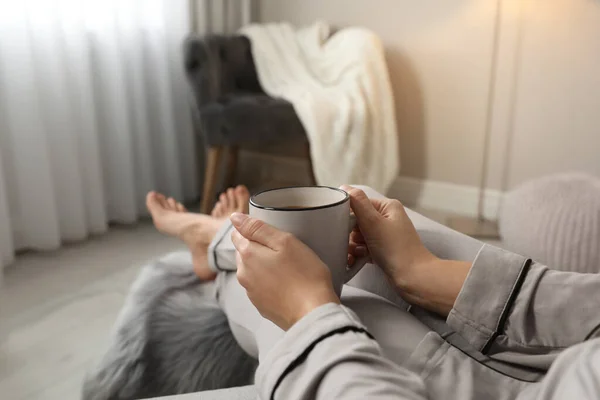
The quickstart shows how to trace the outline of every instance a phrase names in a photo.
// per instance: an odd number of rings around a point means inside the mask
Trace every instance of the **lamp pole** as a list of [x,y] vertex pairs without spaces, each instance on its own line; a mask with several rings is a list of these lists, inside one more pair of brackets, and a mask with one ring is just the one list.
[[495,95],[498,65],[498,58],[500,37],[502,6],[502,0],[496,0],[494,27],[492,43],[492,56],[490,69],[486,113],[482,161],[478,195],[477,214],[476,218],[468,217],[455,217],[449,219],[448,224],[450,227],[458,231],[474,237],[495,239],[499,238],[499,234],[497,222],[485,219],[485,193],[489,170],[488,165],[490,150]]

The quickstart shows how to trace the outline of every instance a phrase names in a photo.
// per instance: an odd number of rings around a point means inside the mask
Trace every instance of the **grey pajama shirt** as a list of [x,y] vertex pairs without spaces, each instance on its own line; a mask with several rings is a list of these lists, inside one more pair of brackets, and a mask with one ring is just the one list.
[[[221,271],[217,279],[217,296],[238,342],[246,351],[261,360],[256,376],[256,386],[261,399],[374,399],[600,399],[600,275],[557,271],[521,256],[479,242],[407,210],[423,241],[430,250],[442,258],[471,261],[473,265],[451,312],[445,319],[402,301],[375,265],[367,265],[342,291],[342,305],[326,304],[314,310],[285,332],[260,316],[237,281],[235,274],[235,251],[230,239],[231,225],[223,226],[209,248],[209,262],[214,271]],[[363,188],[370,197],[383,197],[371,189]]]

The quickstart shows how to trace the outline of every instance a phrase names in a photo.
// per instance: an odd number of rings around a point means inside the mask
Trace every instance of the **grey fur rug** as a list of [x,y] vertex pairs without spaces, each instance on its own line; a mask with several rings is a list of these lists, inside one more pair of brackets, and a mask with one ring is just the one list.
[[232,334],[226,317],[216,303],[213,283],[203,283],[194,275],[189,252],[179,252],[170,254],[145,266],[131,288],[124,305],[115,324],[108,349],[96,367],[88,373],[84,382],[82,399],[87,400],[126,400],[186,393],[252,384],[257,361],[250,357],[240,348]]

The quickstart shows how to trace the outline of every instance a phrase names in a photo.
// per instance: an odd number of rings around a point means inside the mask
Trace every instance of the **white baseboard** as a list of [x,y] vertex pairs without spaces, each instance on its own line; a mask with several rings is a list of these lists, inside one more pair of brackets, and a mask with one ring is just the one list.
[[[463,216],[477,216],[479,193],[478,187],[404,177],[398,177],[390,189],[389,196],[400,200],[407,206],[416,206],[428,209],[443,211]],[[502,197],[502,191],[489,189],[485,191],[484,200],[484,216],[489,219],[496,220],[497,218]]]

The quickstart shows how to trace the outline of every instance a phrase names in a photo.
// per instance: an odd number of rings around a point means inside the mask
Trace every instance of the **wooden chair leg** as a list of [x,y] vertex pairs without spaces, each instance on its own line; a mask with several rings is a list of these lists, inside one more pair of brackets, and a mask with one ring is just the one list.
[[205,214],[209,214],[214,204],[214,197],[218,176],[219,167],[223,151],[223,147],[213,147],[209,149],[206,161],[206,165],[204,183],[201,208],[201,212]]
[[237,167],[239,147],[235,146],[231,146],[227,148],[227,163],[225,179],[225,183],[227,187],[231,187],[235,182],[236,171]]
[[306,157],[308,162],[309,168],[309,175],[310,185],[313,186],[317,186],[317,182],[314,173],[310,151],[310,144],[306,143]]

